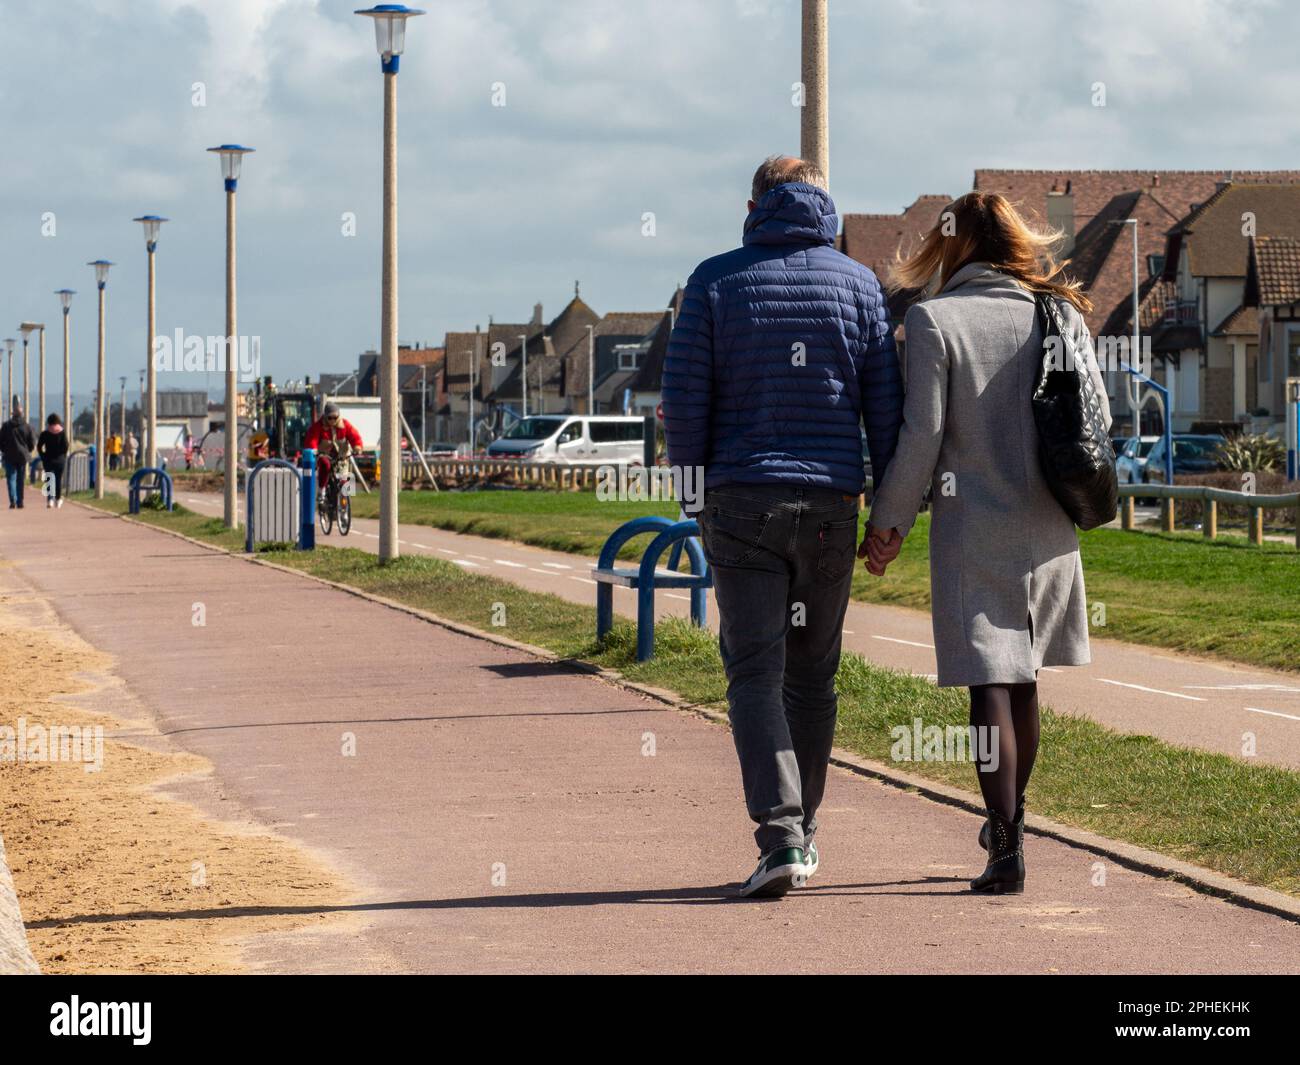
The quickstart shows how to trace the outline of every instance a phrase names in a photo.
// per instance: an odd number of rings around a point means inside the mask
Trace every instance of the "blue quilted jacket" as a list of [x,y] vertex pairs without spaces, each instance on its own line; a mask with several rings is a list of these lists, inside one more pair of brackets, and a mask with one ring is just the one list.
[[864,425],[876,485],[895,451],[902,416],[903,386],[886,300],[874,273],[833,248],[839,218],[827,192],[803,183],[787,183],[768,192],[746,219],[743,247],[702,262],[689,280],[665,359],[662,396],[670,465],[703,467],[706,488],[729,483],[778,483],[824,486],[859,494],[865,485],[859,424]]

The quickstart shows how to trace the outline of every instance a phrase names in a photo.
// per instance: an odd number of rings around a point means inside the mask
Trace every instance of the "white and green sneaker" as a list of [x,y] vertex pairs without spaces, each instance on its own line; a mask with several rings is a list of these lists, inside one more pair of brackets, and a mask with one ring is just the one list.
[[811,878],[816,873],[819,866],[819,857],[815,841],[809,840],[804,851],[805,881]]
[[803,850],[796,847],[773,850],[762,856],[754,872],[741,887],[739,893],[743,897],[781,897],[794,888],[802,887],[808,873]]

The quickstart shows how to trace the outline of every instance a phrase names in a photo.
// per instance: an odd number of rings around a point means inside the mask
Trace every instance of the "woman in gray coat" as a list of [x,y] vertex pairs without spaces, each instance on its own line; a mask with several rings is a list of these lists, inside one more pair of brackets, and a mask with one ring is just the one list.
[[1053,496],[1040,470],[1031,396],[1046,349],[1034,294],[1047,293],[1060,301],[1076,353],[1087,361],[1110,425],[1105,392],[1082,313],[1092,306],[1076,285],[1052,279],[1058,269],[1049,252],[1053,237],[1033,232],[1004,197],[975,192],[949,204],[914,256],[894,270],[896,287],[937,289],[937,294],[913,306],[906,315],[905,413],[897,451],[874,495],[866,548],[872,573],[882,574],[914,523],[927,489],[932,492],[930,537],[932,614],[940,686],[969,686],[972,724],[991,740],[999,760],[979,766],[979,782],[989,817],[979,839],[989,852],[988,869],[971,884],[975,891],[1022,891],[1024,794],[1037,751],[1039,732],[1036,678],[1040,667],[1087,664],[1090,658],[1084,582],[1074,524]]

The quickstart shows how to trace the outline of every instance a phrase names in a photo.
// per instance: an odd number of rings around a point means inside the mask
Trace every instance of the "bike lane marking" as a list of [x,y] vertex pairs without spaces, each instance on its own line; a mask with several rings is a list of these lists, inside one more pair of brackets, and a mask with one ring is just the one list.
[[1181,693],[1152,688],[1105,678],[1097,678],[1100,682],[1116,686],[1120,686],[1150,693],[1159,694],[1190,701],[1207,701],[1202,697],[1192,696]]

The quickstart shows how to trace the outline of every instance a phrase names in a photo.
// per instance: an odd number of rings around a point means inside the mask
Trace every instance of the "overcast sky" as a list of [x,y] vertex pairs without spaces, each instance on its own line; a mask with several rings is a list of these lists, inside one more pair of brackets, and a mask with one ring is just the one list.
[[[56,288],[73,287],[74,391],[94,385],[95,291],[89,259],[116,261],[109,285],[108,369],[114,394],[123,373],[133,394],[145,360],[145,249],[135,215],[167,215],[158,253],[158,329],[205,336],[223,331],[223,197],[218,162],[203,149],[232,140],[254,147],[239,185],[239,333],[261,337],[264,372],[283,378],[355,368],[357,353],[378,344],[382,80],[370,25],[339,0],[0,0],[0,95],[5,143],[0,218],[0,337],[29,317],[49,323],[48,357],[62,359]],[[800,72],[798,0],[427,0],[429,14],[411,22],[399,85],[401,341],[439,344],[445,330],[527,319],[537,301],[552,318],[582,279],[582,296],[599,312],[659,309],[699,259],[738,244],[749,178],[762,156],[798,150],[798,115],[790,91]],[[841,212],[898,211],[919,194],[967,191],[975,167],[1276,168],[1300,166],[1299,4],[1258,0],[1087,0],[1053,3],[831,0],[831,189]],[[165,374],[159,387],[195,387],[191,378]],[[1092,106],[1095,82],[1105,83],[1106,107]],[[355,213],[357,235],[342,235],[344,213]],[[654,212],[656,236],[642,236],[644,213]],[[505,86],[505,107],[493,106],[494,83]],[[56,235],[42,235],[45,213],[53,212]],[[49,390],[61,390],[61,372],[50,371]]]

